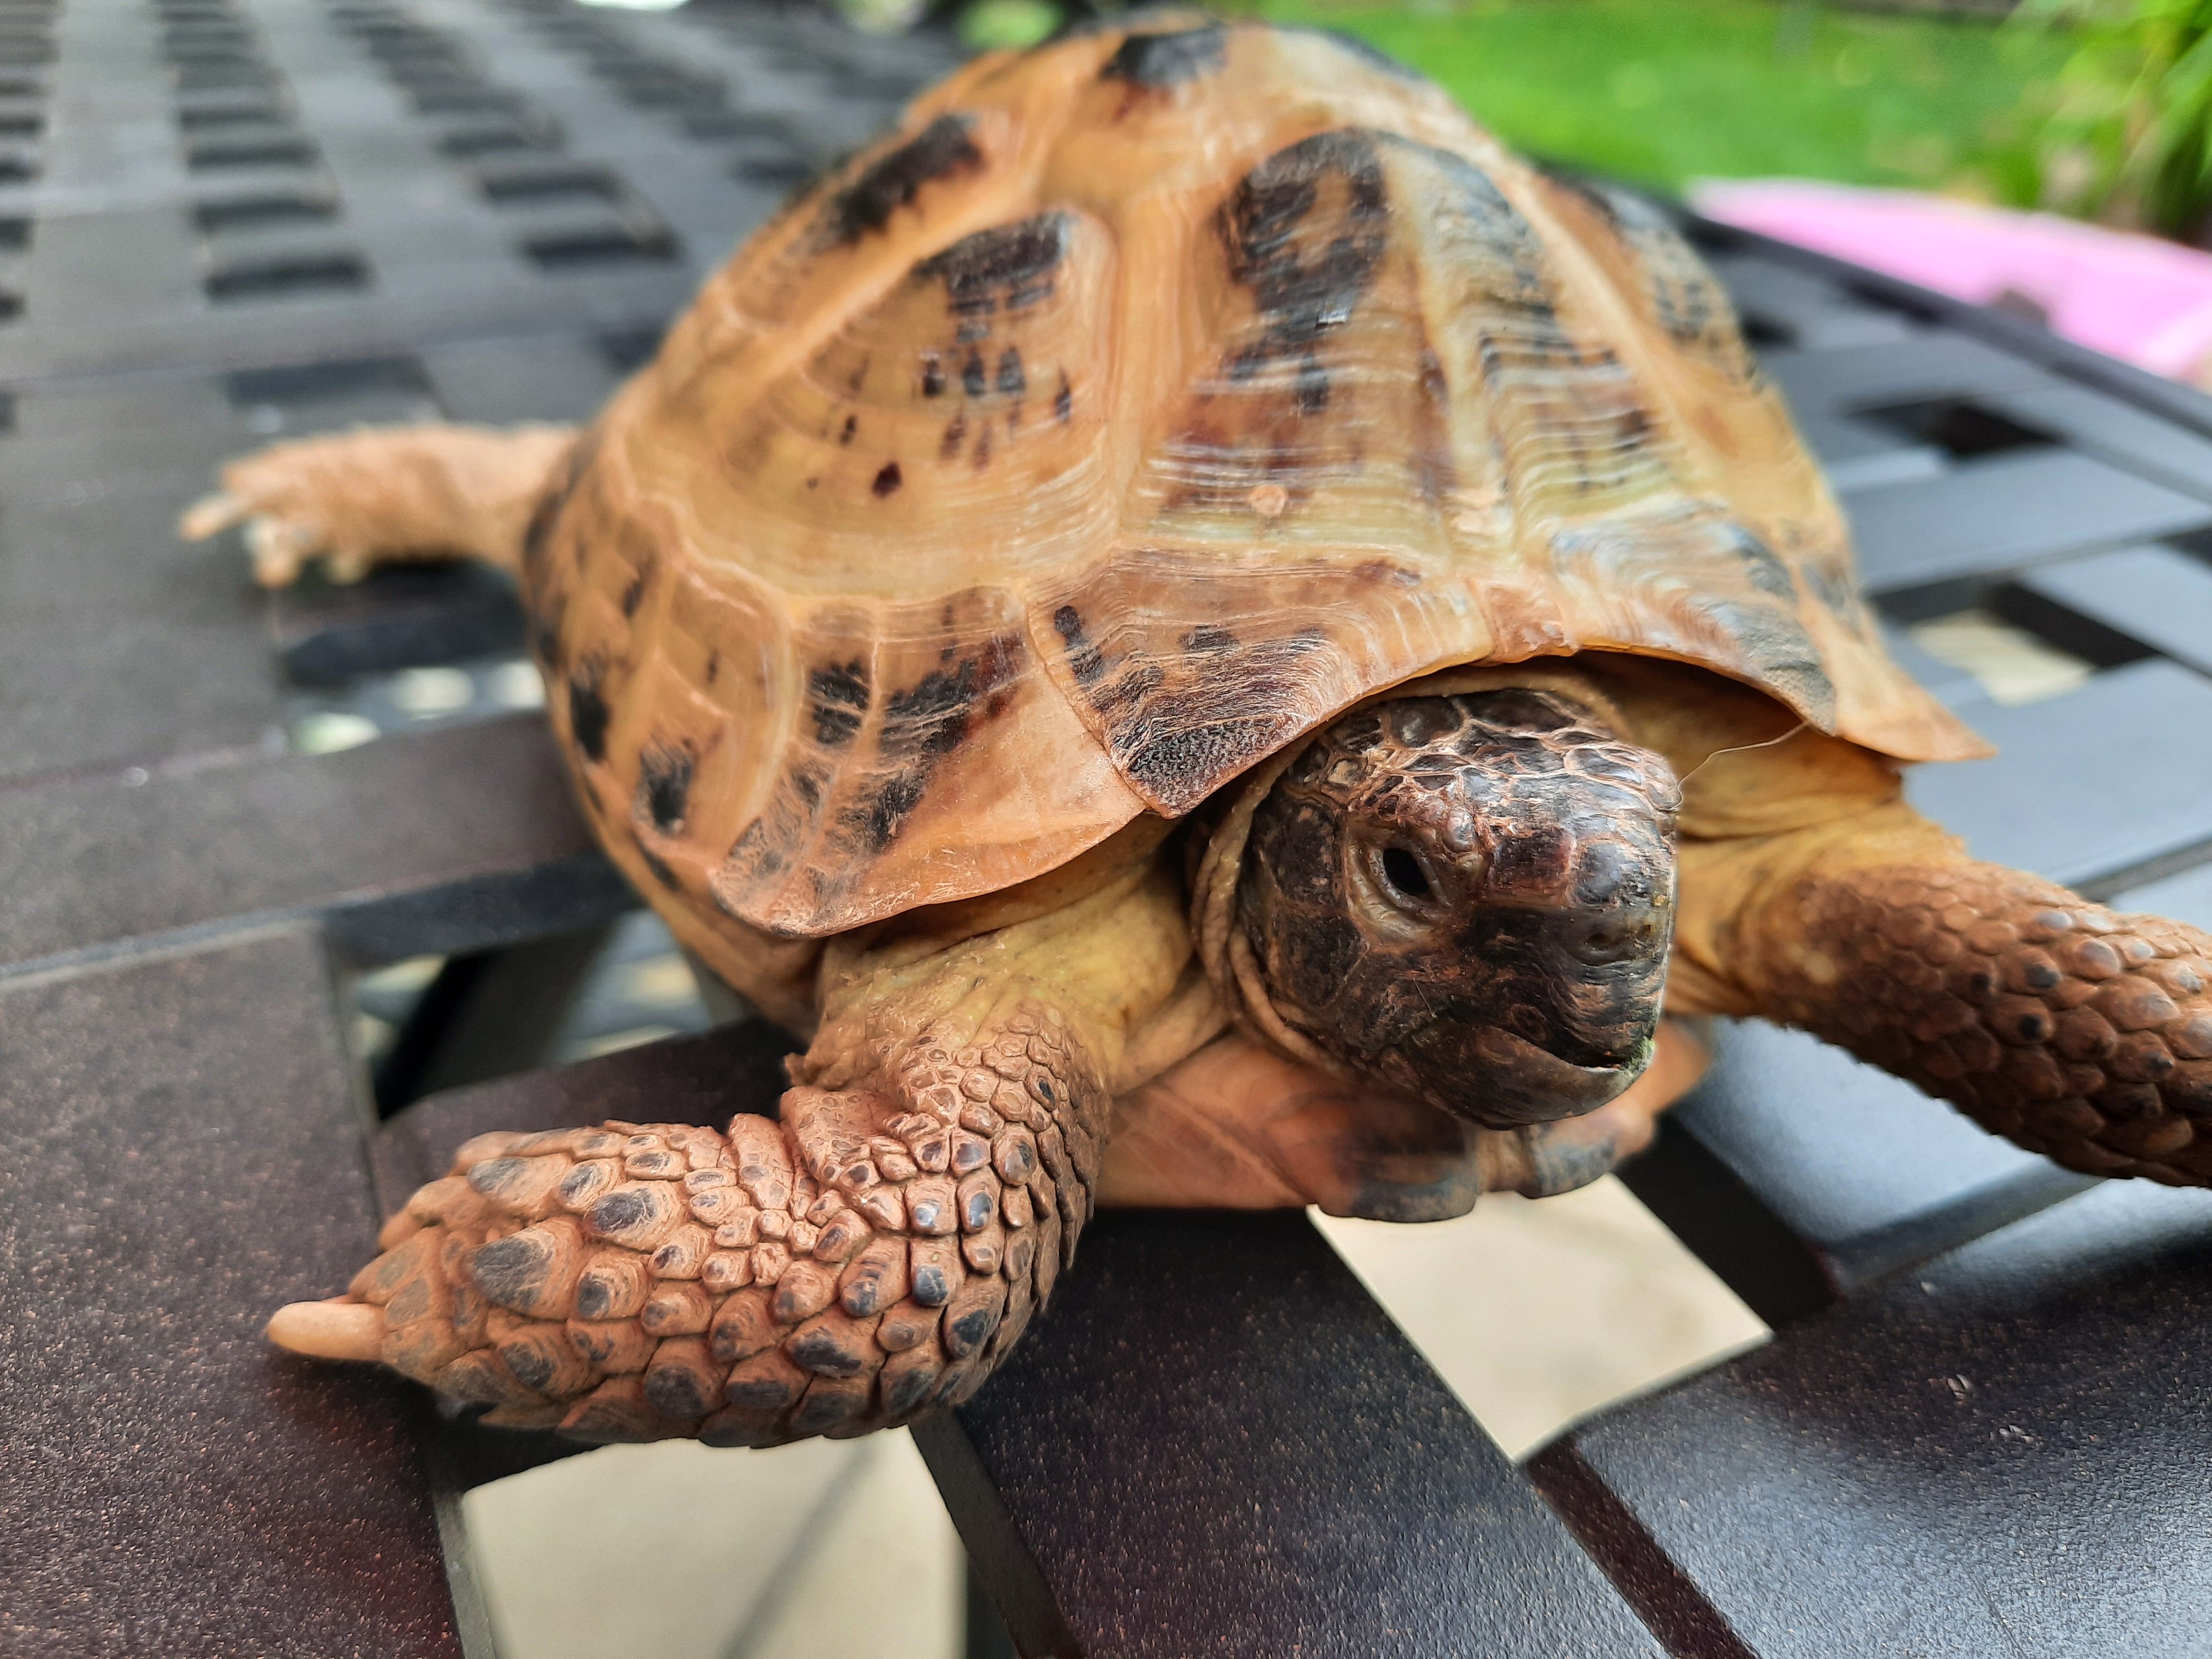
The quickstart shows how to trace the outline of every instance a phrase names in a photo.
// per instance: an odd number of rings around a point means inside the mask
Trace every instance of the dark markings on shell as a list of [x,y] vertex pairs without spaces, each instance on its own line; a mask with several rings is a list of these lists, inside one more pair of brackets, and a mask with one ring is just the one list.
[[1300,709],[1308,702],[1306,659],[1327,644],[1321,629],[1310,627],[1290,637],[1244,642],[1226,629],[1208,624],[1184,635],[1177,655],[1166,660],[1127,659],[1111,674],[1079,679],[1105,724],[1109,748],[1129,780],[1174,814],[1188,811],[1229,776],[1297,735]]
[[995,388],[1000,394],[1018,395],[1026,390],[1026,379],[1018,348],[1009,346],[1001,353],[997,364],[995,376]]
[[938,356],[933,353],[925,358],[921,378],[921,392],[926,398],[934,398],[942,394],[945,382],[941,362]]
[[620,597],[620,608],[624,617],[634,617],[641,605],[654,568],[650,562],[640,568]]
[[1100,71],[1101,79],[1118,80],[1144,88],[1162,88],[1185,83],[1219,72],[1226,63],[1226,32],[1223,25],[1216,21],[1194,28],[1169,33],[1132,34],[1126,39]]
[[[994,313],[1003,302],[1011,309],[1021,309],[1050,294],[1055,271],[1066,256],[1073,223],[1069,214],[1054,211],[974,233],[913,266],[912,280],[943,282],[950,310],[957,317],[976,320]],[[980,368],[980,358],[971,354],[970,363]],[[970,395],[980,395],[981,386],[969,386]]]
[[1666,457],[1670,445],[1661,436],[1636,379],[1612,349],[1597,340],[1579,340],[1564,325],[1556,309],[1550,257],[1534,227],[1478,166],[1455,154],[1395,139],[1395,146],[1420,157],[1449,183],[1433,206],[1478,307],[1487,314],[1480,326],[1478,357],[1481,383],[1509,422],[1523,418],[1543,434],[1542,445],[1555,479],[1583,496],[1623,489],[1646,497],[1653,490],[1679,491],[1680,483]]
[[1839,550],[1830,550],[1814,554],[1805,561],[1802,568],[1807,581],[1815,597],[1856,630],[1867,634],[1865,602],[1847,554]]
[[1452,452],[1449,430],[1449,386],[1440,360],[1433,349],[1425,346],[1419,356],[1419,386],[1423,398],[1416,412],[1416,426],[1411,464],[1415,486],[1425,500],[1440,506],[1458,485],[1457,465]]
[[[1330,394],[1328,376],[1315,349],[1326,334],[1349,321],[1386,251],[1389,204],[1374,134],[1348,128],[1315,135],[1267,158],[1240,181],[1217,222],[1232,278],[1250,289],[1267,329],[1265,337],[1242,349],[1227,366],[1231,380],[1248,380],[1278,359],[1297,359],[1295,397],[1299,411],[1310,416],[1326,408]],[[1322,199],[1325,184],[1343,193],[1310,234],[1300,235]]]
[[815,740],[824,747],[836,748],[851,742],[859,730],[872,698],[872,688],[866,664],[858,658],[845,665],[833,665],[812,670],[808,678],[809,711],[812,718]]
[[879,498],[887,496],[895,492],[902,485],[902,475],[899,464],[895,460],[884,464],[875,475],[871,486],[872,495]]
[[1796,584],[1790,568],[1755,534],[1741,526],[1731,525],[1729,528],[1735,552],[1753,586],[1789,605],[1795,605],[1798,598]]
[[1011,678],[1020,653],[1019,640],[1009,635],[990,638],[975,655],[963,659],[954,671],[934,670],[911,687],[892,693],[887,697],[880,747],[886,757],[938,759],[952,751],[965,739],[976,707]]
[[1586,203],[1622,243],[1638,276],[1655,321],[1674,342],[1741,380],[1756,381],[1757,365],[1743,339],[1733,302],[1663,211],[1638,196],[1555,169],[1539,168],[1548,183]]
[[1072,416],[1072,387],[1067,376],[1064,371],[1060,374],[1054,405],[1055,417],[1062,424],[1068,423]]
[[526,580],[534,584],[544,582],[547,574],[545,567],[552,535],[574,485],[573,476],[559,488],[547,492],[536,504],[526,530],[521,551],[520,567]]
[[940,443],[939,456],[941,460],[949,461],[956,456],[965,439],[966,427],[964,416],[956,414],[944,429]]
[[569,676],[568,695],[569,725],[574,741],[588,759],[597,763],[605,760],[606,737],[611,714],[603,693],[605,665],[595,659],[579,665]]
[[850,246],[884,227],[896,210],[911,204],[923,185],[937,179],[981,169],[985,158],[972,139],[972,118],[956,112],[939,116],[915,137],[873,161],[825,204],[817,227],[822,240],[835,246]]
[[663,836],[677,834],[685,818],[696,759],[690,750],[683,745],[656,743],[644,749],[639,757],[638,807]]
[[1095,683],[1106,670],[1101,649],[1088,639],[1079,612],[1073,605],[1063,605],[1055,611],[1053,622],[1062,640],[1070,672],[1079,685],[1088,686]]
[[549,574],[544,568],[555,528],[566,505],[595,460],[601,438],[598,426],[588,428],[571,448],[560,473],[559,482],[547,491],[536,504],[526,530],[521,552],[521,567],[527,586],[542,586]]
[[1353,574],[1363,584],[1372,585],[1384,584],[1409,588],[1420,586],[1422,579],[1419,571],[1389,560],[1377,558],[1364,561],[1354,568]]
[[988,389],[988,378],[980,352],[971,350],[962,370],[963,390],[970,398],[983,396]]
[[980,471],[988,466],[991,458],[993,445],[991,427],[987,422],[979,433],[973,455],[973,467]]
[[858,420],[857,414],[848,415],[841,429],[838,441],[841,447],[849,446],[857,434]]
[[[1815,645],[1796,612],[1796,589],[1789,568],[1754,536],[1737,523],[1687,506],[1674,517],[1562,530],[1553,535],[1553,559],[1562,569],[1573,568],[1604,586],[1646,592],[1674,630],[1666,645],[1695,660],[1741,663],[1761,683],[1793,702],[1818,726],[1832,726],[1837,697]],[[1759,597],[1731,598],[1743,593],[1747,580]]]
[[949,670],[934,670],[911,686],[887,695],[878,749],[892,769],[871,802],[854,817],[854,824],[872,852],[887,848],[924,793],[935,767],[965,742],[981,720],[1002,713],[1006,700],[1000,694],[1015,676],[1022,652],[1018,636],[999,635]]
[[532,606],[531,613],[529,639],[531,653],[547,674],[557,674],[560,646],[558,617],[543,606]]
[[634,849],[653,878],[665,889],[672,892],[681,891],[680,879],[672,867],[650,848],[633,834],[631,840]]

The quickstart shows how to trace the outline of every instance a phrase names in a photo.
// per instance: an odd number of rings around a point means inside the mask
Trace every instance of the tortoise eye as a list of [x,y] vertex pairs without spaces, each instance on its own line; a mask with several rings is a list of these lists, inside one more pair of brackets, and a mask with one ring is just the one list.
[[1463,873],[1457,866],[1442,869],[1428,856],[1407,842],[1394,840],[1370,848],[1366,862],[1369,885],[1391,912],[1395,912],[1401,921],[1428,927],[1449,915],[1462,889]]
[[1431,901],[1434,896],[1433,889],[1418,859],[1405,847],[1394,845],[1385,848],[1382,857],[1382,868],[1387,884],[1398,894],[1418,903]]

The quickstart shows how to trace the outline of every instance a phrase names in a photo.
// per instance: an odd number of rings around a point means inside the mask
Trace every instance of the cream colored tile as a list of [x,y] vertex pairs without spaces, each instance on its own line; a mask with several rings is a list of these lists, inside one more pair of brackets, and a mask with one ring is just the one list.
[[[811,1441],[765,1451],[716,1449],[682,1442],[605,1449],[477,1489],[465,1498],[464,1520],[504,1659],[802,1659],[817,1653],[849,1658],[948,1659],[956,1653],[963,1579],[957,1541],[910,1438],[903,1431],[858,1441]],[[864,1563],[869,1584],[897,1587],[896,1595],[850,1594],[854,1563]]]
[[1326,1236],[1490,1433],[1513,1457],[1525,1456],[1580,1416],[1761,1343],[1770,1334],[1763,1322],[1682,1246],[1615,1177],[1573,1193],[1535,1202],[1510,1194],[1485,1196],[1470,1215],[1451,1222],[1407,1226],[1315,1217]]
[[902,1431],[857,1442],[864,1455],[845,1497],[802,1558],[774,1606],[763,1605],[750,1627],[725,1650],[721,1659],[957,1659],[963,1649],[965,1567],[961,1545],[911,1436]]
[[1986,611],[1968,610],[1914,625],[1908,630],[1914,643],[1936,659],[1971,673],[1995,702],[2008,705],[2022,705],[2063,694],[2084,685],[2095,672],[2090,664]]

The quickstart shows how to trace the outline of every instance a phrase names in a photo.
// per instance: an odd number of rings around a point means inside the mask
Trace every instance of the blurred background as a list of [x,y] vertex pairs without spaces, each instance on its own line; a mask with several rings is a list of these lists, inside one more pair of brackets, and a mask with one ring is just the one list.
[[[2212,3],[2205,0],[1437,0],[1408,4],[1349,0],[1263,0],[1221,10],[1339,30],[1361,38],[1431,76],[1510,145],[1553,162],[1603,173],[1684,198],[1711,216],[1799,241],[1978,303],[1994,302],[2153,372],[2210,386],[2212,380]],[[969,47],[1025,45],[1070,21],[1067,0],[966,0],[939,15]],[[896,27],[897,0],[842,0],[863,27]]]

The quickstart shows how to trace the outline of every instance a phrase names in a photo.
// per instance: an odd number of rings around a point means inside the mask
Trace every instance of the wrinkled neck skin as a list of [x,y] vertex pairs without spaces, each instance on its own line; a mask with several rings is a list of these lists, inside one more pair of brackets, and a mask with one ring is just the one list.
[[1615,1097],[1643,1069],[1652,1052],[1674,915],[1678,785],[1664,758],[1622,738],[1602,696],[1577,696],[1573,678],[1549,670],[1523,684],[1376,702],[1343,716],[1316,736],[1279,776],[1255,811],[1237,887],[1237,923],[1273,1014],[1346,1072],[1414,1095],[1487,1127],[1506,1127],[1577,1115]]

